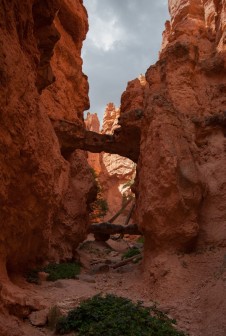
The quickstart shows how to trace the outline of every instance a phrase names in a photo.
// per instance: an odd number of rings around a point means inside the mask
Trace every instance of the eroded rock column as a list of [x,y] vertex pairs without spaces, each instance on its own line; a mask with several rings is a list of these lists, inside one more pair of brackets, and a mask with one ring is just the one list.
[[61,154],[59,143],[49,118],[67,118],[84,129],[82,113],[89,106],[87,77],[82,73],[82,60],[80,56],[82,44],[88,30],[87,13],[80,0],[72,1],[6,1],[2,0],[1,4],[0,17],[0,115],[1,122],[0,131],[0,221],[1,227],[0,260],[1,301],[6,306],[18,305],[17,309],[18,313],[28,314],[31,307],[38,309],[31,297],[10,284],[9,279],[17,273],[24,274],[24,271],[48,260],[56,261],[68,259],[73,259],[78,243],[85,238],[88,224],[88,203],[93,199],[93,178],[88,167],[85,153],[79,151],[72,153],[65,159]]
[[[131,81],[122,97],[121,115],[126,117],[134,109],[143,110],[143,115],[141,119],[141,143],[136,186],[137,194],[137,216],[138,222],[146,237],[146,249],[155,251],[168,250],[181,250],[188,251],[214,233],[208,229],[209,221],[203,210],[213,197],[217,197],[219,206],[218,215],[214,215],[215,211],[207,210],[210,219],[218,222],[214,230],[216,239],[220,241],[225,241],[225,235],[217,238],[217,230],[223,231],[223,225],[221,221],[217,220],[224,197],[224,183],[225,175],[220,167],[225,160],[224,147],[224,131],[220,126],[201,132],[197,127],[195,119],[221,113],[225,110],[225,43],[223,43],[225,31],[225,1],[179,1],[171,0],[169,6],[172,21],[166,23],[166,30],[163,35],[163,43],[159,61],[148,69],[145,76],[147,83],[143,86],[137,80]],[[218,175],[216,179],[220,181],[218,187],[222,190],[218,194],[221,200],[217,196],[216,186],[209,176],[213,168]],[[205,139],[201,145],[197,138],[197,134]],[[216,158],[216,154],[219,159],[219,167]]]

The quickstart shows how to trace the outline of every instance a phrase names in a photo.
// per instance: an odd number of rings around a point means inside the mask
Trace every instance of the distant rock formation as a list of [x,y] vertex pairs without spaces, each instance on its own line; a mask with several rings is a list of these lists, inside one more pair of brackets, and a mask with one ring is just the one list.
[[[131,160],[116,154],[103,153],[98,154],[88,153],[88,161],[90,165],[98,174],[98,178],[102,189],[103,195],[107,202],[109,209],[105,218],[106,221],[111,218],[121,208],[123,203],[131,193],[130,188],[134,181],[136,170],[136,165]],[[118,119],[120,115],[120,109],[115,107],[114,103],[110,103],[106,105],[101,133],[111,135],[119,127],[118,123]],[[91,131],[100,132],[99,127],[97,113],[93,114],[88,114],[85,122],[87,129]],[[128,207],[118,219],[117,222],[124,222],[130,208]]]
[[[100,124],[97,113],[90,114],[92,113],[88,112],[87,115],[86,120],[85,118],[86,129],[93,132],[100,133]],[[101,171],[101,163],[100,159],[101,157],[99,153],[94,153],[88,152],[88,162],[90,166],[94,169],[97,174],[99,174]]]
[[[136,164],[132,161],[127,158],[121,156],[116,154],[102,153],[101,159],[101,163],[102,169],[100,177],[101,185],[103,186],[103,190],[109,205],[109,211],[107,215],[106,220],[113,216],[122,207],[123,201],[128,198],[129,194],[132,193],[130,188],[134,182],[136,171]],[[118,119],[120,116],[120,109],[115,107],[114,103],[109,103],[106,107],[103,120],[103,124],[101,134],[113,134],[115,130],[119,127],[118,123]],[[129,208],[118,218],[118,223],[123,223],[127,214],[128,214]]]

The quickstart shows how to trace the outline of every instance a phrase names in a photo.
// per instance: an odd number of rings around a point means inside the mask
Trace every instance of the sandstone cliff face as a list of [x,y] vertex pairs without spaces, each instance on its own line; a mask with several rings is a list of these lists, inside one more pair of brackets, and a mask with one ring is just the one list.
[[[165,304],[175,317],[184,318],[184,325],[192,335],[225,335],[226,326],[221,311],[225,310],[225,289],[223,273],[225,269],[226,224],[226,210],[225,206],[226,196],[226,172],[224,168],[226,163],[225,140],[226,84],[226,54],[225,27],[226,1],[176,0],[169,0],[169,7],[172,21],[166,23],[166,29],[163,35],[163,43],[159,61],[146,71],[146,84],[142,85],[137,79],[129,83],[127,89],[122,95],[120,124],[122,128],[131,127],[135,123],[141,132],[140,153],[137,170],[136,187],[137,202],[136,207],[137,220],[145,236],[145,255],[144,266],[153,299]],[[139,113],[141,117],[137,121],[129,117]],[[191,326],[186,320],[186,316],[190,316]],[[218,316],[218,322],[214,323],[214,317]],[[199,312],[198,317],[192,311]],[[191,255],[184,254],[189,251]],[[196,255],[197,250],[200,256]]]
[[[82,43],[86,36],[88,29],[87,13],[81,1],[74,1],[69,0],[61,2],[61,7],[54,21],[55,26],[61,37],[55,48],[51,63],[56,80],[53,84],[43,91],[40,102],[40,109],[48,113],[49,117],[55,120],[64,119],[84,128],[83,117],[83,111],[89,108],[88,87],[87,76],[83,74],[81,54]],[[87,209],[87,204],[95,195],[95,189],[93,185],[93,179],[86,161],[86,154],[78,150],[69,155],[64,156],[69,161],[70,169],[68,179],[68,187],[63,197],[58,211],[55,216],[53,224],[53,230],[51,235],[52,253],[52,257],[61,260],[69,259],[73,258],[77,246],[86,236],[88,222]]]
[[[104,199],[107,201],[109,209],[105,218],[106,221],[122,208],[123,199],[130,193],[130,183],[132,183],[135,177],[136,165],[131,160],[116,154],[103,153],[88,153],[88,161],[91,167],[97,172],[99,181],[102,189]],[[101,133],[111,135],[119,127],[118,123],[118,119],[120,115],[120,111],[113,103],[109,103],[106,107],[104,116],[102,129]],[[88,130],[99,133],[99,121],[96,114],[88,114],[86,121],[86,126]],[[117,219],[117,222],[122,223],[125,221],[129,208]]]
[[[215,234],[214,241],[222,244],[225,240],[225,235],[219,234],[224,231],[222,222],[226,215],[222,207],[225,195],[224,191],[225,175],[220,167],[224,166],[225,154],[224,150],[225,136],[221,126],[202,130],[195,123],[195,119],[203,120],[209,115],[222,113],[226,108],[225,90],[225,1],[177,1],[171,0],[169,6],[172,19],[166,25],[166,30],[163,36],[163,46],[159,61],[148,69],[146,76],[147,83],[143,85],[137,80],[130,82],[126,91],[122,97],[121,115],[125,117],[134,109],[142,111],[143,115],[142,119],[141,152],[138,166],[139,176],[137,183],[137,194],[138,198],[137,209],[138,220],[147,237],[151,248],[167,249],[190,248],[198,236],[200,242]],[[212,210],[207,205],[211,200],[217,199],[218,209]],[[208,227],[213,221],[218,223],[216,227],[208,231]],[[216,176],[211,180],[211,175],[213,171]]]
[[[67,0],[63,1],[3,1],[1,2],[0,19],[0,116],[1,120],[0,133],[0,208],[1,237],[0,250],[0,280],[2,288],[1,297],[6,303],[14,297],[14,302],[18,299],[3,286],[11,275],[50,258],[57,260],[71,258],[78,243],[84,238],[88,221],[86,209],[93,183],[84,153],[76,152],[66,161],[61,154],[59,144],[49,118],[66,118],[82,125],[82,111],[88,107],[88,85],[85,77],[82,73],[82,61],[80,57],[80,50],[88,28],[86,12],[80,0],[74,1]],[[17,303],[27,306],[26,300],[20,297]],[[54,50],[55,43],[59,40],[58,44]],[[45,88],[54,82],[49,88]]]
[[61,37],[54,50],[54,54],[52,58],[51,63],[56,80],[54,84],[47,88],[43,93],[41,99],[41,103],[51,117],[55,119],[64,119],[83,124],[82,123],[84,109],[85,110],[89,108],[88,85],[87,76],[82,73],[82,64],[81,53],[82,43],[86,36],[88,29],[88,22],[86,10],[82,5],[82,1],[76,1],[69,0],[61,2],[60,10],[54,21],[55,26]]

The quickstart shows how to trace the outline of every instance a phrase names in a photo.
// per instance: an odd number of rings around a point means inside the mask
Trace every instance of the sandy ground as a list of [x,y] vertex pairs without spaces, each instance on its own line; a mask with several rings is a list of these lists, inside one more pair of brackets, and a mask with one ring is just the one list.
[[[85,242],[79,250],[79,253],[83,267],[80,280],[60,280],[53,282],[43,281],[41,285],[33,286],[33,292],[35,296],[43,298],[42,305],[50,308],[55,306],[59,307],[61,311],[66,312],[74,307],[84,300],[96,294],[103,293],[110,293],[129,298],[135,301],[144,301],[147,305],[154,303],[148,299],[147,292],[140,281],[141,269],[141,264],[130,263],[115,270],[110,267],[114,264],[121,261],[122,254],[127,250],[129,246],[134,246],[135,242],[117,241],[110,240],[106,243],[95,242],[91,237],[91,240]],[[50,335],[55,334],[47,328],[40,328],[32,326],[30,322],[27,321],[21,325],[21,329],[25,334],[29,334],[33,336]],[[99,270],[103,264],[109,265],[109,270]]]
[[[99,293],[110,293],[129,298],[135,301],[143,301],[145,305],[153,305],[154,303],[171,317],[177,319],[179,329],[184,330],[190,336],[226,336],[226,248],[217,248],[188,255],[159,256],[152,265],[152,272],[143,274],[143,263],[137,264],[130,263],[115,270],[110,266],[120,261],[122,255],[129,247],[137,244],[136,240],[132,241],[118,241],[110,240],[106,243],[94,242],[91,236],[89,240],[82,244],[78,250],[83,267],[80,280],[59,280],[55,282],[43,281],[41,285],[29,285],[34,297],[42,297],[42,305],[48,309],[57,306],[64,313],[76,306],[82,301]],[[20,330],[26,335],[33,336],[50,336],[54,333],[46,327],[35,327],[27,320],[19,325]],[[142,251],[142,246],[138,245]]]

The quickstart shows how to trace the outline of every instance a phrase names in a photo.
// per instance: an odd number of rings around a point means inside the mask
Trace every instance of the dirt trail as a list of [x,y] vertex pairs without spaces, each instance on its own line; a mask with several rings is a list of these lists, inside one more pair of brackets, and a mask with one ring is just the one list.
[[[147,293],[140,280],[142,272],[141,263],[130,263],[117,269],[113,269],[112,265],[121,261],[122,255],[130,247],[136,246],[142,249],[142,244],[136,242],[136,240],[128,242],[124,240],[115,241],[110,239],[107,243],[98,242],[94,241],[92,235],[83,243],[78,250],[80,256],[80,260],[83,266],[81,273],[78,279],[58,280],[54,282],[44,281],[39,285],[31,285],[34,297],[42,297],[42,305],[48,310],[56,306],[60,309],[60,311],[65,313],[77,305],[82,301],[99,293],[110,293],[129,298],[135,301],[142,301],[147,304],[153,304],[148,298]],[[25,334],[34,336],[53,335],[54,333],[45,327],[40,327],[32,326],[29,320],[20,327]],[[46,315],[44,308],[40,314]]]
[[[183,331],[187,331],[189,336],[226,336],[225,316],[226,272],[226,248],[219,247],[214,249],[202,250],[189,254],[161,256],[150,261],[156,260],[152,267],[152,273],[143,272],[143,263],[130,263],[114,270],[112,266],[121,261],[122,255],[129,247],[136,246],[142,250],[142,244],[137,242],[137,239],[131,240],[109,240],[105,243],[96,242],[90,234],[88,239],[79,247],[78,252],[83,267],[79,279],[69,280],[59,280],[54,282],[44,281],[39,285],[24,284],[33,298],[37,298],[43,306],[36,321],[40,319],[40,315],[46,317],[48,311],[57,306],[61,312],[65,313],[76,306],[82,301],[99,293],[110,293],[137,301],[143,301],[144,305],[152,305],[156,303],[158,308],[177,320],[178,327]],[[20,323],[18,328],[23,336],[49,336],[55,334],[46,327],[32,326],[30,321],[26,319],[25,323]]]

